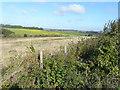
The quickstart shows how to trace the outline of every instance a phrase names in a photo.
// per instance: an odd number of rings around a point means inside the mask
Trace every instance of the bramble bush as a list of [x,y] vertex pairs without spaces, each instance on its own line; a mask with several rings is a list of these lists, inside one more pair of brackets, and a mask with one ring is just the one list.
[[[118,50],[119,46],[119,42],[118,35],[119,37],[118,26],[119,22],[117,21],[113,21],[104,27],[104,35],[94,38],[90,38],[90,39],[78,41],[77,45],[72,43],[73,44],[68,45],[68,50],[67,54],[64,54],[62,49],[61,48],[61,52],[59,52],[54,55],[49,54],[48,56],[44,56],[43,69],[39,67],[39,63],[36,57],[35,62],[31,63],[27,69],[26,73],[22,75],[15,81],[11,83],[12,82],[7,82],[7,84],[3,84],[3,88],[7,87],[11,88],[16,86],[20,88],[118,88],[119,86],[118,81],[119,83],[119,78],[118,57],[119,53]],[[35,52],[34,47],[32,45],[32,49],[33,55]]]

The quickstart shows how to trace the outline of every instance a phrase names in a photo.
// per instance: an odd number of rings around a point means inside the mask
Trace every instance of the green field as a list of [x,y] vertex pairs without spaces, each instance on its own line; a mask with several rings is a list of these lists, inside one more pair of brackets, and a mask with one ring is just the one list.
[[73,36],[85,36],[87,34],[81,34],[83,33],[79,34],[81,33],[77,33],[65,32],[58,32],[62,34],[67,34]]
[[86,34],[77,34],[64,32],[51,31],[37,30],[31,29],[27,29],[13,28],[5,28],[13,32],[17,35],[19,35],[23,36],[24,34],[31,35],[49,35],[47,36],[51,35],[52,36],[57,35],[60,36],[58,35],[63,36],[82,36]]

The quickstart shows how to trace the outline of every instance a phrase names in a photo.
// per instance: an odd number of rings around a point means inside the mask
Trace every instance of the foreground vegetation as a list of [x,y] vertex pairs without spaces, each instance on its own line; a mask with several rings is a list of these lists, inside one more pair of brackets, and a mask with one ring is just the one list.
[[[118,21],[113,21],[106,25],[104,29],[104,35],[100,37],[96,38],[88,39],[84,41],[80,41],[79,40],[77,44],[71,43],[68,47],[67,51],[68,50],[66,54],[63,53],[63,49],[61,47],[61,52],[59,52],[53,55],[50,54],[46,56],[44,56],[43,68],[40,68],[39,60],[33,45],[32,44],[28,47],[31,52],[29,55],[25,57],[23,62],[20,64],[19,68],[22,68],[22,71],[11,77],[7,81],[7,82],[2,83],[2,87],[5,88],[11,88],[15,87],[20,88],[119,88],[119,83],[118,85],[120,75],[119,74],[118,59],[119,51],[118,53],[119,43],[118,38],[119,34],[118,29]],[[14,67],[18,67],[18,61],[21,61],[20,57],[16,56],[12,58],[11,57],[11,62],[14,62],[16,66],[12,65],[3,69],[2,71],[2,75],[4,78],[4,74],[5,76],[7,69],[9,72],[9,68]]]

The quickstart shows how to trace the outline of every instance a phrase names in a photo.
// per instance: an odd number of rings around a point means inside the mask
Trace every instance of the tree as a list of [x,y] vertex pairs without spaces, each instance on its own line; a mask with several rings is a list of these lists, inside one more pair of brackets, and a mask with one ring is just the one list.
[[15,33],[9,30],[5,29],[2,28],[2,35],[3,33],[4,37],[7,37],[13,34],[15,34]]
[[43,30],[43,28],[38,28],[41,30]]

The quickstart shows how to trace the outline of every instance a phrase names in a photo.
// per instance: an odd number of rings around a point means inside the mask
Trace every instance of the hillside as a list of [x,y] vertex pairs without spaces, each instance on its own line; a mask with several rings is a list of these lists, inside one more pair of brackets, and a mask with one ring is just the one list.
[[[29,29],[28,29],[14,28],[4,28],[13,32],[14,32],[16,37],[50,37],[53,36],[51,37],[58,36],[83,36],[88,34],[86,34],[73,33],[71,32],[72,33],[68,32],[70,33],[64,32],[50,31],[41,30]],[[25,36],[25,35],[26,35],[27,36]]]

